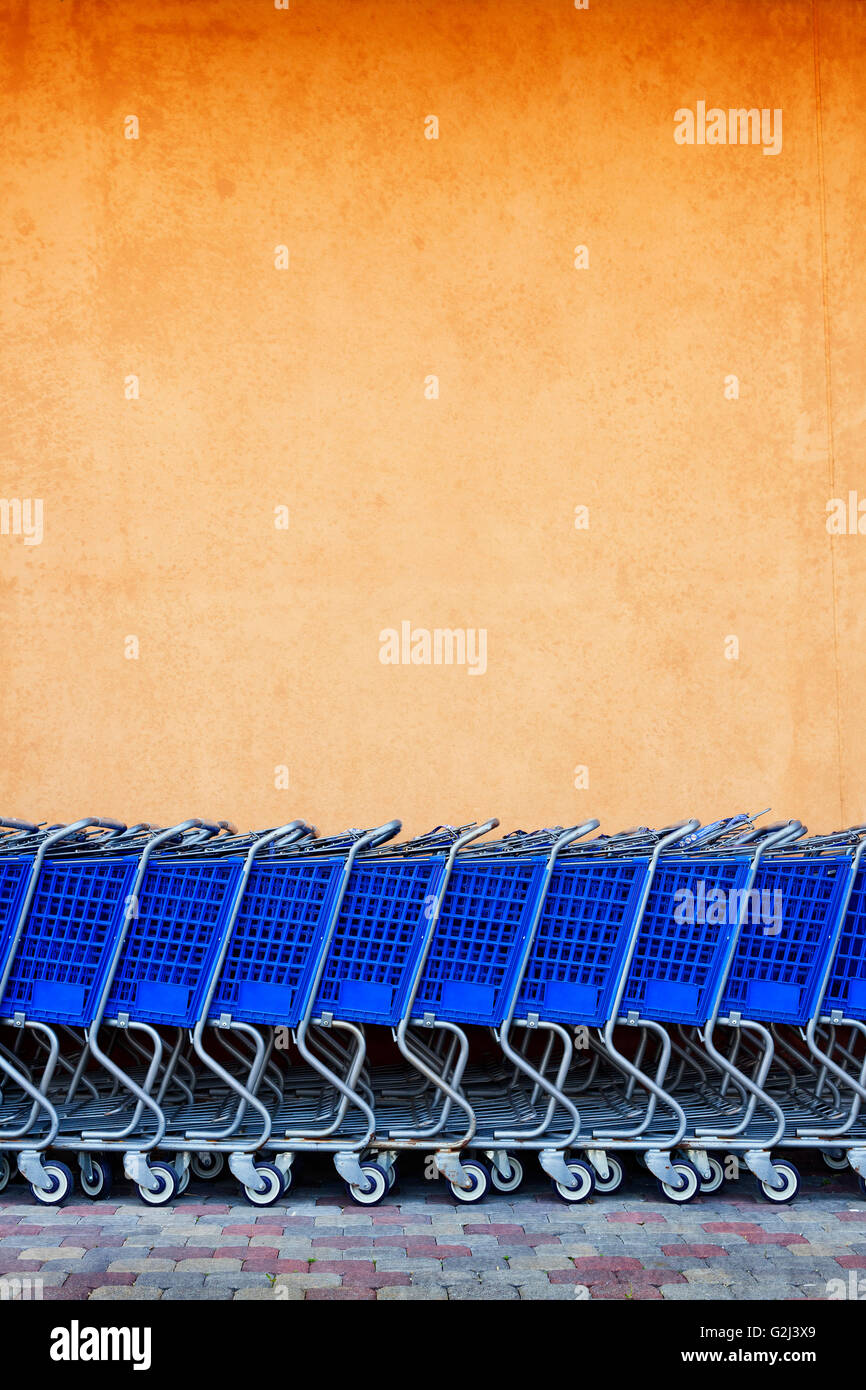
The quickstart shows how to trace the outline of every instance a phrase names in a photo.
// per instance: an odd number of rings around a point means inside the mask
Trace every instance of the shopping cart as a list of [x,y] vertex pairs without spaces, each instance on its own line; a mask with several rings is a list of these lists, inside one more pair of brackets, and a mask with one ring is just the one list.
[[[854,870],[851,857],[800,841],[805,832],[798,821],[752,834],[731,845],[731,854],[752,853],[752,866],[748,879],[721,914],[727,926],[721,967],[716,973],[709,1010],[701,1007],[702,1018],[656,1009],[657,1018],[678,1024],[682,1035],[680,1054],[691,1075],[677,1093],[688,1123],[677,1145],[687,1158],[678,1161],[685,1181],[681,1190],[665,1191],[671,1200],[687,1201],[696,1188],[709,1193],[721,1186],[725,1173],[717,1153],[727,1153],[754,1173],[764,1196],[776,1203],[794,1200],[799,1184],[798,1172],[787,1159],[773,1159],[772,1149],[795,1142],[792,1129],[814,1109],[797,1095],[780,1101],[769,1082],[774,1061],[778,1064],[778,1025],[804,1026],[817,1003],[823,978],[835,947]],[[715,1039],[718,1026],[726,1030],[725,1047]],[[690,1178],[687,1169],[693,1165],[697,1172]]]
[[[88,818],[41,835],[32,862],[28,883],[6,950],[0,985],[0,1014],[11,1027],[35,1030],[43,1037],[47,1054],[38,1088],[20,1074],[13,1078],[43,1111],[48,1125],[37,1142],[29,1129],[6,1139],[17,1150],[18,1165],[40,1203],[58,1204],[72,1188],[72,1174],[65,1164],[42,1158],[48,1147],[77,1153],[83,1190],[92,1197],[104,1195],[110,1185],[110,1167],[101,1155],[116,1148],[134,1165],[140,1151],[138,1179],[145,1193],[167,1193],[177,1184],[164,1163],[151,1175],[142,1156],[161,1140],[166,1121],[153,1091],[162,1064],[163,1040],[149,1020],[172,1023],[181,1012],[177,995],[171,993],[170,922],[175,929],[176,955],[184,955],[188,972],[195,975],[201,953],[187,929],[215,920],[204,904],[231,885],[215,880],[206,889],[188,875],[197,868],[182,857],[185,840],[219,833],[220,827],[193,821],[156,833],[143,826],[128,829],[118,823]],[[100,1045],[99,1032],[112,1004],[111,1019],[125,1034],[141,1033],[153,1046],[140,1081]],[[60,1052],[60,1031],[79,1046],[68,1083],[57,1096],[49,1095]],[[162,866],[151,858],[158,847],[177,845],[178,859]],[[109,1079],[108,1088],[91,1080],[93,1064]],[[89,1131],[87,1125],[119,1120],[120,1127]],[[145,1109],[151,1115],[150,1134],[141,1130]],[[132,1099],[125,1108],[117,1087]],[[8,1059],[0,1060],[9,1075]]]
[[[857,1173],[861,1192],[866,1196],[866,1124],[862,1105],[866,1100],[866,919],[866,868],[861,861],[866,843],[866,826],[826,838],[826,843],[853,847],[853,868],[837,948],[826,969],[817,1004],[805,1032],[806,1043],[818,1069],[813,1078],[813,1095],[821,1101],[829,1091],[831,1109],[818,1124],[813,1120],[796,1129],[797,1143],[805,1148],[817,1143],[827,1166],[835,1170],[850,1167]],[[847,1111],[843,1098],[849,1096]]]
[[[329,978],[319,1004],[329,951],[342,922],[356,923],[365,891],[398,911],[401,898],[389,874],[391,893],[384,887],[382,863],[373,872],[373,885],[362,855],[391,840],[401,827],[397,820],[371,830],[322,839],[301,838],[287,845],[284,834],[273,841],[269,856],[256,862],[231,932],[223,940],[193,1036],[197,1058],[265,1119],[263,1130],[251,1133],[241,1108],[230,1127],[217,1134],[200,1129],[187,1133],[187,1142],[204,1146],[203,1153],[227,1152],[229,1165],[253,1205],[268,1207],[288,1191],[296,1152],[329,1151],[352,1196],[362,1203],[378,1190],[384,1175],[375,1165],[359,1161],[376,1122],[359,1084],[365,1057],[365,1039],[361,1028],[333,1015],[329,1006],[344,981]],[[203,1042],[207,1025],[218,1031],[224,1041],[226,1031],[244,1031],[255,1043],[257,1064],[243,1089]],[[267,1075],[266,1067],[283,1053],[290,1033],[305,1066],[277,1072],[277,1083]],[[351,1040],[345,1050],[332,1042],[335,1030]],[[376,991],[369,1003],[374,1012],[382,1006],[382,995]],[[269,1162],[256,1161],[253,1154],[268,1153]],[[419,892],[420,879],[411,885],[410,897]],[[269,1030],[266,1044],[260,1029]],[[284,1047],[275,1046],[281,1033]]]
[[[407,1086],[379,1080],[373,1146],[386,1167],[402,1149],[427,1151],[434,1172],[443,1175],[460,1202],[481,1201],[492,1181],[500,1190],[512,1191],[523,1173],[517,1160],[508,1158],[508,1147],[535,1148],[546,1162],[541,1134],[548,1120],[538,1120],[519,1086],[488,1077],[464,1082],[470,1046],[466,1025],[497,1029],[509,1018],[558,853],[570,843],[598,826],[593,820],[542,845],[535,836],[512,836],[470,847],[468,834],[452,847],[450,877],[421,939],[410,974],[404,979],[402,1012],[388,1014],[395,1041],[414,1078]],[[545,1079],[531,1074],[547,1094],[549,1110],[563,1105],[575,1124],[580,1123],[574,1107]],[[526,1072],[529,1064],[520,1057],[514,1065]],[[492,1173],[476,1152],[491,1161]],[[497,824],[489,822],[476,835]]]

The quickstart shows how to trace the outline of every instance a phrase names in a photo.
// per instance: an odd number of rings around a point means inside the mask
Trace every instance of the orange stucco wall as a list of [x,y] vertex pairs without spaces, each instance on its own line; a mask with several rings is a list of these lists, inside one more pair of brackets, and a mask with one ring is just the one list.
[[[5,0],[2,12],[3,199],[0,497],[43,502],[41,544],[15,533],[13,510],[0,541],[0,811],[39,819],[101,814],[165,822],[198,813],[263,827],[302,814],[326,830],[401,815],[408,828],[498,814],[507,826],[601,818],[608,827],[744,809],[800,814],[815,829],[866,818],[865,535],[828,535],[827,500],[865,492],[866,6],[857,0],[588,0],[350,0],[118,0]],[[487,667],[382,664],[380,634],[401,626],[486,630]],[[781,110],[782,146],[677,144],[675,112],[707,107]]]

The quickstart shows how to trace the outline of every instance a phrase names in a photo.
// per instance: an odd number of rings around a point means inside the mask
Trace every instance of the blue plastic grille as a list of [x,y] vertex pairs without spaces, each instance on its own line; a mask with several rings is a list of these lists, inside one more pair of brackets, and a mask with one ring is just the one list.
[[245,1022],[296,1026],[305,1009],[321,943],[330,921],[331,908],[344,866],[342,858],[304,861],[291,860],[254,864],[243,898],[211,1007],[211,1018],[226,1013]]
[[325,1009],[350,1020],[394,1025],[400,1021],[424,941],[425,931],[433,915],[445,872],[445,860],[441,857],[430,859],[356,861],[341,909],[315,1007],[317,1014]]
[[543,1019],[575,1025],[597,1026],[607,1021],[609,1004],[618,982],[646,874],[646,861],[594,861],[584,859],[560,862],[554,869],[518,1000],[518,1018],[533,1011]]
[[35,892],[14,960],[8,985],[0,1008],[8,1016],[17,1010],[40,1020],[86,1026],[93,1018],[124,915],[126,901],[134,882],[136,860],[73,861],[47,860],[40,871]]
[[833,942],[850,869],[850,859],[837,856],[811,860],[769,860],[762,862],[755,883],[756,898],[738,937],[731,970],[722,1001],[722,1012],[735,1010],[764,1021],[806,1023],[813,1012],[820,983]]
[[17,924],[20,907],[24,897],[28,880],[33,864],[33,858],[0,859],[0,970],[5,966],[7,952]]
[[109,998],[107,1013],[111,1018],[122,1011],[141,1021],[192,1026],[198,1019],[204,992],[210,977],[220,937],[243,866],[240,860],[201,861],[153,859],[148,867],[141,892],[138,917],[130,926]]
[[657,864],[619,1012],[634,1011],[648,1019],[695,1024],[704,1023],[712,1012],[716,1000],[728,945],[738,917],[739,895],[749,876],[750,858],[716,860],[665,856]]
[[543,881],[545,861],[534,859],[495,859],[457,864],[452,872],[421,979],[412,1017],[428,1012],[451,1021],[494,1025],[501,1022],[507,1012],[522,948]]
[[832,1010],[842,1010],[846,1016],[861,1020],[866,1019],[866,868],[861,868],[857,875],[841,932],[827,991],[822,1006],[822,1013],[828,1013]]

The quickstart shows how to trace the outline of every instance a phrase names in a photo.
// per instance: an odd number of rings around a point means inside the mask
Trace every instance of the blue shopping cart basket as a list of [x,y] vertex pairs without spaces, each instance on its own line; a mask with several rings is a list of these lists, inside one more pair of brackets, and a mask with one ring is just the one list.
[[[659,834],[642,827],[571,848],[559,858],[553,872],[518,999],[517,1014],[575,1026],[600,1027],[608,1021],[643,901],[650,858]],[[715,955],[722,942],[704,943],[705,960],[691,959],[686,979],[682,967],[682,932],[677,938],[672,913],[678,893],[687,894],[698,871],[712,884],[718,879],[718,864],[706,855],[707,844],[740,830],[750,819],[741,814],[693,831],[679,840],[676,848],[688,847],[688,857],[666,857],[655,871],[641,922],[636,955],[637,965],[629,978],[633,985],[631,1006],[647,1016],[648,997],[654,1008],[701,1008],[705,1000],[695,998],[696,980],[706,984],[708,994],[719,965]],[[736,865],[721,874],[738,882],[743,871]],[[700,870],[694,870],[692,855],[705,851]]]
[[439,908],[458,843],[485,832],[479,827],[439,827],[427,835],[388,850],[378,850],[358,859],[344,898],[314,1008],[317,1016],[327,1011],[338,1017],[355,1021],[395,1026],[402,1019],[424,944]]
[[135,915],[129,926],[108,996],[104,1015],[110,1020],[125,1015],[139,1022],[192,1027],[200,1018],[204,996],[210,981],[223,933],[235,905],[244,870],[243,857],[208,858],[197,846],[152,856],[147,866]]
[[519,976],[524,944],[531,929],[540,893],[545,889],[547,859],[533,842],[524,854],[516,842],[506,848],[479,854],[476,850],[459,857],[454,866],[433,933],[412,1009],[412,1020],[431,1021],[438,1017],[456,1023],[496,1026],[505,1019]]
[[[304,1012],[344,871],[345,853],[311,853],[296,849],[281,855],[279,850],[254,862],[209,1009],[210,1020],[230,1019],[253,1024],[276,1024],[295,1027]],[[327,841],[316,844],[319,850],[331,848]]]
[[647,860],[588,857],[577,853],[560,857],[553,872],[517,1002],[517,1017],[535,1014],[543,1020],[573,1025],[600,1026],[609,1018],[610,1005],[622,968],[647,868]]
[[791,850],[763,860],[756,878],[752,899],[741,926],[721,1004],[723,1017],[735,1012],[766,1022],[805,1024],[813,1014],[830,957],[838,939],[852,866],[851,856],[835,853],[811,855]]
[[748,885],[753,855],[746,850],[723,853],[699,849],[692,854],[678,852],[660,857],[643,915],[619,1010],[621,1017],[631,1013],[654,1021],[698,1025],[706,1022],[712,1013],[737,920],[738,894]]
[[[0,911],[3,915],[0,942],[0,972],[7,976],[0,1006],[0,1015],[74,1026],[87,1026],[94,1016],[135,876],[137,857],[134,853],[88,857],[87,851],[118,842],[124,828],[113,822],[87,820],[32,837],[32,852],[0,861]],[[86,834],[94,826],[98,832],[95,840]]]
[[859,1021],[866,1021],[866,867],[860,867],[856,875],[847,910],[843,922],[827,988],[821,1007],[822,1013],[826,1015],[836,1012]]

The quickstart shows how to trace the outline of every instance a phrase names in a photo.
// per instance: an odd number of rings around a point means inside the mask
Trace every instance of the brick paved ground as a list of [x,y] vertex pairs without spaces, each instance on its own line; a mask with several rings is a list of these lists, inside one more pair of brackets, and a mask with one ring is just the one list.
[[0,1196],[0,1275],[41,1277],[45,1299],[574,1299],[825,1299],[829,1280],[866,1279],[866,1221],[866,1202],[859,1197],[853,1175],[831,1175],[816,1161],[808,1164],[802,1193],[795,1206],[776,1208],[756,1199],[751,1178],[728,1184],[722,1193],[680,1208],[659,1200],[653,1179],[634,1167],[621,1193],[571,1208],[555,1198],[545,1178],[532,1175],[513,1197],[493,1194],[478,1206],[458,1207],[442,1184],[423,1181],[418,1171],[403,1172],[399,1189],[385,1205],[368,1211],[353,1205],[325,1162],[308,1161],[287,1205],[258,1211],[242,1203],[231,1180],[196,1185],[173,1208],[146,1209],[122,1182],[109,1202],[96,1204],[79,1199],[59,1210],[36,1207],[26,1188],[15,1182]]

